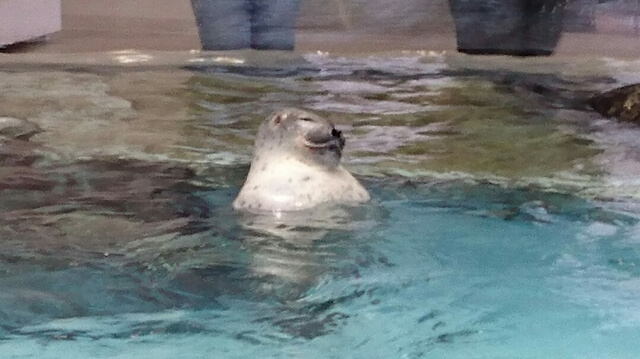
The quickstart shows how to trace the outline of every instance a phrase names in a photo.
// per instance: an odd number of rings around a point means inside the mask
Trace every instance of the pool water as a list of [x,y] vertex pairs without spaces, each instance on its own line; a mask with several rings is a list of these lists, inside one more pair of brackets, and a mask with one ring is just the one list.
[[[3,144],[0,209],[0,351],[5,358],[207,358],[637,358],[640,329],[640,253],[638,128],[594,115],[580,101],[591,92],[634,81],[636,62],[576,62],[488,59],[412,54],[351,58],[311,55],[266,64],[240,56],[233,62],[203,55],[185,63],[156,67],[63,66],[5,67],[0,72],[0,83],[6,95],[0,114],[39,126],[40,132],[25,140],[1,131]],[[286,106],[307,108],[335,120],[348,137],[345,165],[365,184],[375,200],[359,208],[327,208],[279,217],[240,215],[229,208],[248,170],[253,136],[260,121],[274,109]]]

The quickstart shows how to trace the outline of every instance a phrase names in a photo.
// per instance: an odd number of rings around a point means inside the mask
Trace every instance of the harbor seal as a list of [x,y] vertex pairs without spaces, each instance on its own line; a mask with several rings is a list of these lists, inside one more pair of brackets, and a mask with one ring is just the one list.
[[276,112],[266,119],[259,128],[255,142],[253,158],[247,178],[239,194],[233,203],[234,209],[252,212],[286,212],[308,209],[323,203],[348,204],[356,204],[368,201],[370,197],[365,189],[340,163],[345,142],[341,132],[337,130],[332,122],[306,111],[292,108],[288,108]]

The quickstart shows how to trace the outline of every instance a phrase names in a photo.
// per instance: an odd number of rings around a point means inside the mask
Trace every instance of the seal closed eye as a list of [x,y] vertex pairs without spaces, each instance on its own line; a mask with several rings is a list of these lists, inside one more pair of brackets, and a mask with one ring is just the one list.
[[275,112],[260,125],[255,141],[253,158],[247,178],[239,194],[233,203],[235,209],[255,212],[274,211],[291,211],[307,209],[323,203],[357,204],[367,201],[371,198],[364,188],[340,163],[345,141],[341,131],[337,130],[332,122],[306,111],[290,108]]

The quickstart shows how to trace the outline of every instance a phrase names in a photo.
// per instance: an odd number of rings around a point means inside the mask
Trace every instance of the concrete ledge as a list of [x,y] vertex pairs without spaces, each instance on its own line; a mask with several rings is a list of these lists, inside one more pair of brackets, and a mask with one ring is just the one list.
[[0,47],[19,42],[29,41],[61,30],[61,4],[60,0],[0,0]]

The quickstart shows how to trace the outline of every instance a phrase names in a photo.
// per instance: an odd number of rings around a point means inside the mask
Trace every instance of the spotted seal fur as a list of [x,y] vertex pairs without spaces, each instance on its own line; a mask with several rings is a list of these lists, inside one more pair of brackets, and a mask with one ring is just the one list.
[[252,212],[284,212],[308,209],[323,203],[348,204],[356,204],[368,201],[370,197],[365,189],[340,163],[345,142],[342,132],[337,130],[332,122],[309,112],[292,108],[288,108],[276,112],[266,119],[259,128],[255,142],[253,158],[247,178],[239,194],[233,203],[234,209]]

